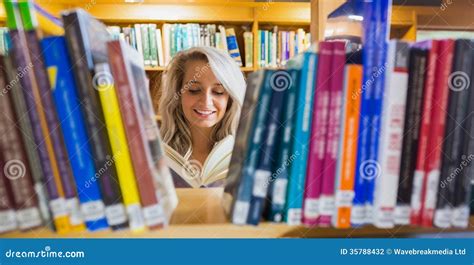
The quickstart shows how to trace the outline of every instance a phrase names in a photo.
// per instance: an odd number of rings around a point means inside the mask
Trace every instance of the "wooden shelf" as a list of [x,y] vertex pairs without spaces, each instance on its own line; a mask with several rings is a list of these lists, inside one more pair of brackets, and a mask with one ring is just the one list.
[[45,228],[40,228],[26,232],[13,232],[2,235],[3,238],[245,238],[310,237],[328,238],[339,237],[408,237],[418,234],[435,234],[474,231],[474,216],[470,220],[470,225],[467,230],[455,229],[422,228],[406,226],[402,226],[391,229],[377,229],[371,226],[360,228],[343,229],[325,228],[309,228],[301,226],[289,226],[285,224],[280,224],[264,222],[258,226],[239,226],[228,223],[221,203],[223,190],[219,187],[209,189],[178,189],[179,204],[172,218],[170,227],[160,230],[135,233],[128,230],[116,231],[105,230],[97,232],[75,232],[64,235],[56,234]]

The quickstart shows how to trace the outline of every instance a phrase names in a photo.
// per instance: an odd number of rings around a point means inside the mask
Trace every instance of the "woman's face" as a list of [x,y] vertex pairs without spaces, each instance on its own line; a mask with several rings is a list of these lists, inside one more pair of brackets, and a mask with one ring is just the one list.
[[191,125],[203,128],[211,128],[221,121],[224,116],[227,106],[229,98],[229,94],[215,76],[207,62],[199,60],[187,62],[185,66],[185,72],[183,81],[181,103],[185,117]]

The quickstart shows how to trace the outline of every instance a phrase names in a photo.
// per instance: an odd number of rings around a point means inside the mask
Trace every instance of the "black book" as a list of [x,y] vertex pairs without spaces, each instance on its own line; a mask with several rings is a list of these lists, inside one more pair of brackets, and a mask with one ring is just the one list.
[[416,165],[417,153],[423,101],[423,94],[425,78],[425,74],[427,69],[427,62],[428,50],[417,48],[412,48],[410,52],[408,88],[405,114],[404,133],[402,145],[402,150],[400,168],[399,189],[398,187],[397,205],[395,211],[395,223],[405,225],[410,223],[410,204],[412,192],[414,172]]
[[[458,165],[458,168],[463,167],[459,174],[453,179],[453,198],[452,202],[453,210],[451,224],[455,227],[467,228],[469,220],[469,204],[471,204],[471,215],[473,211],[472,192],[473,191],[474,159],[474,82],[473,78],[474,74],[474,52],[472,49],[473,41],[461,40],[464,50],[464,54],[456,54],[455,65],[459,57],[464,62],[465,66],[462,71],[457,73],[458,78],[458,83],[454,82],[453,84],[455,88],[469,91],[465,95],[467,103],[465,106],[467,108],[466,113],[466,117],[463,122],[461,131],[463,139],[461,146],[461,161]],[[455,79],[454,73],[451,80]]]
[[[75,9],[77,10],[67,11],[62,14],[69,54],[72,62],[74,62],[73,67],[74,75],[85,120],[87,133],[90,138],[95,165],[97,170],[101,169],[101,174],[99,180],[102,197],[106,207],[115,206],[119,204],[124,204],[115,166],[107,166],[113,156],[108,136],[99,96],[98,91],[94,88],[93,81],[94,67],[93,50],[99,47],[94,47],[94,42],[100,42],[104,43],[111,37],[105,26],[81,9]],[[110,226],[114,229],[118,229],[128,227],[128,222],[123,222]],[[107,62],[107,56],[104,52],[104,57],[99,61]],[[107,221],[114,217],[109,216],[106,208]]]
[[469,40],[456,40],[454,57],[452,70],[448,85],[450,89],[449,94],[446,122],[445,137],[443,145],[442,160],[439,186],[437,204],[434,217],[434,225],[438,227],[446,228],[450,226],[453,212],[454,196],[456,186],[461,182],[456,180],[461,178],[461,173],[470,161],[474,160],[474,154],[470,155],[463,152],[462,147],[465,128],[462,127],[462,123],[466,118],[468,106],[468,98],[469,92],[468,85],[468,78],[472,68],[471,48],[471,44]]

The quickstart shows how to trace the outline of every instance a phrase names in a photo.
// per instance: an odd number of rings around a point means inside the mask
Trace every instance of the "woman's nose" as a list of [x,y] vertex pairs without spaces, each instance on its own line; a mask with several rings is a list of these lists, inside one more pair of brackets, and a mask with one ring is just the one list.
[[201,97],[201,101],[207,106],[208,105],[212,105],[213,99],[212,92],[207,92],[202,94],[204,95]]

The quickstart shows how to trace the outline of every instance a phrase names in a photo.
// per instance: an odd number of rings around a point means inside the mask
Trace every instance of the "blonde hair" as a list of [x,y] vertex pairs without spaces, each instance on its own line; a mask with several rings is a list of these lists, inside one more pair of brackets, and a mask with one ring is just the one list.
[[162,123],[160,129],[161,134],[164,142],[183,156],[187,153],[192,150],[191,132],[189,128],[189,124],[184,115],[181,105],[180,97],[189,84],[183,84],[184,80],[185,70],[186,63],[190,61],[207,61],[206,66],[196,70],[195,77],[199,78],[202,73],[210,68],[216,77],[230,95],[226,111],[221,121],[214,126],[211,135],[211,140],[214,144],[229,135],[234,135],[237,128],[240,111],[245,93],[246,86],[244,77],[236,63],[229,55],[215,48],[209,47],[196,47],[177,53],[173,58],[163,76],[161,84],[162,95],[159,104],[159,112],[162,117]]

